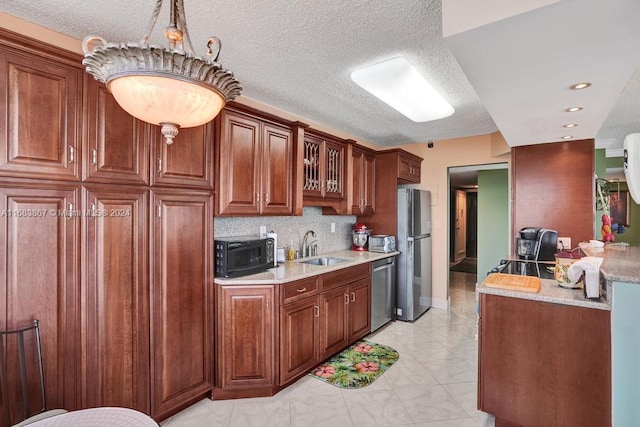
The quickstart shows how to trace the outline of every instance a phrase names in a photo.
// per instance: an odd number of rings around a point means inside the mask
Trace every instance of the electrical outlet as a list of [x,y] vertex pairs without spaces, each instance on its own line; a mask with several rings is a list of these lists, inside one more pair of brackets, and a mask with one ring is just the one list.
[[335,223],[332,222],[330,225],[330,231],[333,233],[335,233],[336,230]]
[[260,231],[259,231],[261,239],[262,238],[266,237],[267,232],[266,227],[267,226],[260,226]]
[[569,237],[558,237],[557,245],[557,249],[560,250],[571,250],[572,246],[571,245],[571,238]]

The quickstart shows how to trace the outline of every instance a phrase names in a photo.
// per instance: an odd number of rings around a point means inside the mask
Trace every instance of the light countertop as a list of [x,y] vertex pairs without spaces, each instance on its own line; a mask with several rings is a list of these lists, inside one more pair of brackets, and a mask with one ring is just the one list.
[[595,249],[588,247],[582,248],[586,255],[604,258],[600,269],[604,277],[608,281],[616,281],[640,284],[640,247],[634,246],[621,246],[613,244],[605,244],[604,248],[600,249]]
[[541,284],[540,291],[536,293],[484,286],[484,282],[478,285],[476,289],[478,293],[482,293],[517,298],[526,299],[545,302],[606,310],[611,310],[611,306],[608,303],[605,295],[603,295],[597,300],[585,298],[583,288],[573,289],[561,288],[556,281],[551,279],[541,279]]
[[[281,284],[341,269],[398,255],[398,251],[386,253],[360,252],[348,250],[344,250],[321,254],[317,256],[296,260],[279,263],[278,266],[261,273],[234,278],[215,278],[213,283],[223,285],[255,285]],[[307,264],[300,262],[311,259],[327,257],[347,259],[347,261],[328,266]]]

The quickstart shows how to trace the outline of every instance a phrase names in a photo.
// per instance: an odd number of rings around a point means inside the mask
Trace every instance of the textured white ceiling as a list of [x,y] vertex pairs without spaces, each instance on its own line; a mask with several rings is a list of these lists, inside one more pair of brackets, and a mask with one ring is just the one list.
[[[480,99],[464,73],[471,75],[485,64],[482,53],[474,62],[464,63],[465,73],[442,37],[441,0],[283,0],[259,1],[184,0],[188,27],[197,55],[204,55],[204,42],[213,34],[222,40],[223,47],[219,60],[225,67],[233,71],[245,88],[243,96],[380,145],[393,145],[485,134],[497,130],[496,123],[504,123],[505,130],[510,127],[498,112],[489,114],[484,106],[516,90],[526,99],[526,88],[497,83]],[[151,0],[36,0],[1,0],[1,11],[80,39],[89,34],[99,35],[110,41],[138,41],[143,34],[155,3]],[[405,55],[456,109],[455,113],[448,118],[426,123],[414,123],[358,87],[349,77],[354,69],[399,55]],[[627,115],[628,108],[616,106],[597,136],[608,143],[636,125],[638,115]],[[154,43],[161,43],[160,30],[169,22],[166,4],[159,19]],[[623,94],[622,99],[638,111],[637,97]],[[556,67],[546,63],[546,72],[539,77],[543,79],[554,74]],[[606,0],[613,3],[640,3],[636,0]],[[473,50],[476,42],[472,38],[465,41],[467,48]],[[508,59],[514,52],[504,51],[495,53]],[[596,0],[564,0],[559,3],[577,3]],[[509,109],[516,111],[522,106],[514,103]],[[600,127],[593,125],[593,138]],[[640,92],[637,84],[628,86]]]

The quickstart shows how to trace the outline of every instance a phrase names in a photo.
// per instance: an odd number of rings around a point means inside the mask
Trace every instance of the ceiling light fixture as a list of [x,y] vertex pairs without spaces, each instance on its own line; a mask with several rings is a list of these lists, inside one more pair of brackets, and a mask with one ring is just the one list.
[[581,83],[577,83],[570,86],[570,89],[573,90],[579,90],[587,88],[591,86],[591,83],[587,82],[583,82]]
[[566,135],[561,137],[563,138],[561,139],[571,139],[574,137],[570,135]]
[[567,123],[569,124],[564,124],[563,127],[566,128],[570,128],[577,127],[578,125],[574,123]]
[[575,112],[580,111],[584,108],[583,107],[577,106],[575,107],[571,107],[564,110],[567,112]]
[[172,144],[181,127],[195,127],[211,121],[228,101],[235,99],[243,90],[233,73],[224,69],[217,61],[221,47],[220,39],[213,37],[207,40],[207,54],[211,59],[195,57],[187,29],[184,13],[183,0],[170,0],[170,25],[164,29],[164,35],[169,44],[169,48],[147,44],[158,17],[163,0],[156,0],[156,4],[146,33],[139,43],[107,43],[102,37],[88,36],[83,41],[84,63],[87,72],[106,85],[120,106],[131,115],[143,121],[161,126],[167,144]]
[[397,57],[376,64],[358,69],[351,74],[351,78],[354,82],[410,119],[415,122],[423,122],[435,120],[447,117],[453,114],[455,110],[404,57]]

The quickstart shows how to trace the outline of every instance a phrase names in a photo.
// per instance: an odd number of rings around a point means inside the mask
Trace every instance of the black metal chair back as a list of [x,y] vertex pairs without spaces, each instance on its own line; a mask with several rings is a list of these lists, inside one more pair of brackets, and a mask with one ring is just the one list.
[[[10,411],[12,395],[9,391],[9,383],[10,383],[8,370],[11,365],[7,359],[8,354],[7,349],[13,342],[14,336],[17,347],[17,353],[19,369],[19,376],[18,380],[22,404],[23,415],[23,419],[27,419],[34,413],[39,413],[44,412],[46,406],[41,344],[40,339],[39,324],[38,320],[34,320],[32,325],[14,330],[0,331],[0,391],[2,395],[3,402],[2,407],[3,416],[2,425],[10,425],[11,421],[11,416]],[[37,360],[39,380],[40,395],[42,407],[40,410],[32,412],[29,385],[29,378],[27,366],[27,351],[25,345],[25,334],[35,333],[35,345],[37,352]]]

